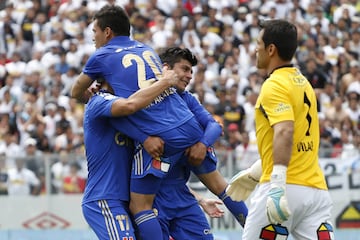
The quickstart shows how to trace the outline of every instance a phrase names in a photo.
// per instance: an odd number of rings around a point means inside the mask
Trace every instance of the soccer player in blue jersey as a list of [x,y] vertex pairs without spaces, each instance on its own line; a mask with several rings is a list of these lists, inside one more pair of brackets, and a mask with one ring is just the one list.
[[[135,240],[135,234],[128,209],[131,166],[131,161],[134,149],[132,140],[126,136],[110,126],[110,116],[123,116],[128,115],[146,106],[163,91],[171,85],[175,83],[177,78],[173,71],[165,71],[164,80],[159,81],[151,86],[143,89],[130,96],[128,99],[120,98],[103,91],[98,92],[91,97],[85,109],[83,126],[84,128],[84,138],[88,168],[88,178],[82,202],[83,215],[90,226],[94,231],[99,239],[118,239]],[[152,138],[150,137],[145,140],[144,146],[153,144]],[[101,88],[106,89],[110,87],[104,81]]]
[[[126,134],[131,136],[127,131],[138,129],[150,136],[158,136],[165,142],[163,154],[157,158],[153,158],[142,146],[138,145],[132,168],[132,176],[130,188],[130,208],[142,239],[146,240],[163,239],[161,227],[152,209],[154,198],[160,187],[162,180],[172,166],[183,156],[187,148],[205,140],[203,128],[174,88],[169,88],[145,108],[127,117],[131,124],[118,123],[117,128]],[[104,78],[113,88],[115,95],[126,98],[140,89],[149,86],[158,80],[161,75],[162,65],[158,55],[149,47],[144,44],[130,39],[130,23],[127,14],[121,7],[106,5],[94,15],[93,29],[95,45],[97,49],[87,62],[82,72],[72,87],[72,96],[78,99],[82,99],[83,93],[92,83],[95,79]],[[203,160],[203,156],[194,149],[190,149],[185,153],[192,164],[200,164]],[[216,131],[221,132],[220,125]]]
[[177,92],[184,100],[199,122],[204,130],[205,141],[196,144],[190,148],[197,152],[201,157],[206,159],[198,166],[191,166],[187,161],[186,155],[181,162],[176,164],[166,177],[162,184],[160,189],[156,196],[154,205],[158,212],[159,219],[162,226],[164,239],[166,235],[170,235],[176,239],[213,239],[208,222],[198,205],[197,202],[186,185],[190,175],[190,171],[194,172],[209,190],[219,197],[224,203],[231,213],[235,216],[239,223],[243,226],[247,215],[247,207],[243,201],[238,202],[231,199],[225,192],[228,184],[216,168],[217,160],[214,150],[211,146],[217,140],[218,135],[211,134],[217,131],[218,124],[211,115],[199,102],[192,94],[184,90],[187,86],[192,78],[192,67],[197,64],[197,58],[186,48],[173,47],[165,50],[160,56],[162,63],[166,66],[173,70],[178,74],[179,80],[176,86]]

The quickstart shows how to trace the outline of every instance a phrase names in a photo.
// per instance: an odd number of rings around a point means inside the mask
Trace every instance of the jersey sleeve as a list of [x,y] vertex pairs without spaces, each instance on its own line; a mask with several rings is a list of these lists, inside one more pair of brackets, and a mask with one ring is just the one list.
[[269,122],[271,126],[279,122],[290,120],[293,121],[294,119],[294,115],[290,97],[289,98],[288,90],[281,82],[276,80],[277,79],[272,79],[272,81],[265,82],[264,86],[267,88],[262,91],[269,92],[273,94],[264,94],[261,104],[265,111],[268,117]]
[[208,146],[213,145],[220,136],[222,132],[222,129],[220,125],[215,121],[213,117],[201,104],[192,94],[188,92],[184,92],[183,94],[182,92],[182,97],[191,111],[194,115],[198,122],[200,123],[204,130],[204,134],[200,141],[201,142],[208,147]]
[[107,95],[95,95],[90,99],[90,103],[86,106],[89,108],[93,108],[91,110],[92,114],[91,118],[102,117],[112,117],[111,110],[112,105],[115,100],[120,98],[110,94],[105,94]]
[[94,54],[90,56],[83,69],[83,73],[90,77],[93,80],[104,77],[102,74],[104,72],[112,72],[107,69],[107,68],[102,62],[97,59],[98,52],[95,52]]
[[110,120],[112,126],[117,130],[123,133],[134,140],[143,143],[148,137],[148,135],[143,132],[138,128],[126,117],[120,117],[118,118],[114,118]]

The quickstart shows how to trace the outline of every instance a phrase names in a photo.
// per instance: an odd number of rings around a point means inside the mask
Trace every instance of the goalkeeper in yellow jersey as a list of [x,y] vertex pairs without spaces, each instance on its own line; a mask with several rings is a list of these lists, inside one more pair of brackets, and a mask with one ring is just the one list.
[[[266,239],[266,240],[285,239],[290,235],[297,240],[324,240],[334,239],[333,227],[329,221],[331,217],[332,201],[329,194],[324,176],[318,162],[319,136],[319,126],[316,96],[309,82],[291,62],[297,48],[297,27],[284,20],[269,20],[261,23],[261,30],[257,39],[256,54],[258,68],[266,70],[268,76],[263,85],[255,106],[255,112],[256,134],[261,161],[262,173],[258,187],[253,196],[243,234],[243,240]],[[234,178],[227,192],[230,196],[236,195],[237,179],[244,175],[239,176]]]

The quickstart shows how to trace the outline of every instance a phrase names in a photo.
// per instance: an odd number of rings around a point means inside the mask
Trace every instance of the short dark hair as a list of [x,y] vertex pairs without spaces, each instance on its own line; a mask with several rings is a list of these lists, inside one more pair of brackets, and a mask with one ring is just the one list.
[[115,36],[130,36],[130,21],[128,16],[125,10],[122,8],[118,6],[112,5],[106,5],[103,7],[94,15],[93,20],[97,20],[97,24],[101,30],[105,30],[106,27],[109,27],[113,32]]
[[265,48],[271,44],[275,45],[278,51],[279,56],[282,60],[287,61],[291,61],[296,51],[298,44],[297,34],[297,30],[296,26],[289,22],[285,20],[276,19],[278,20],[267,20],[260,22],[260,27],[264,30],[262,38],[263,42],[264,42]]
[[174,64],[182,60],[183,59],[189,61],[193,67],[194,66],[197,65],[198,61],[196,57],[188,48],[172,47],[167,49],[159,55],[162,62],[168,64],[171,68],[174,67]]

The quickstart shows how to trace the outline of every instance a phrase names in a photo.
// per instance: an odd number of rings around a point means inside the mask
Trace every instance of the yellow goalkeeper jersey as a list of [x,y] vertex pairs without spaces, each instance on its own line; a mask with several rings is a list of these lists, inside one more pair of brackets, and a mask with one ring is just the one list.
[[294,131],[292,153],[287,172],[287,183],[307,186],[322,189],[327,189],[327,187],[323,173],[318,161],[318,153],[320,136],[316,97],[312,87],[306,78],[300,72],[297,68],[290,66],[285,66],[275,70],[263,84],[255,108],[255,112],[256,134],[260,156],[262,160],[263,175],[259,182],[265,182],[270,181],[273,165],[272,153],[273,149],[273,140],[274,132],[272,126],[276,123],[289,120],[294,122]]

